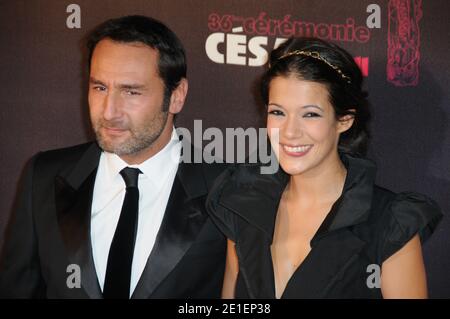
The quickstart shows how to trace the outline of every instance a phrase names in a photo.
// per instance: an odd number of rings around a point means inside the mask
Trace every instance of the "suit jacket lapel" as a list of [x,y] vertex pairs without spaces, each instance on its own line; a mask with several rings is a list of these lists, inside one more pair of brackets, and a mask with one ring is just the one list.
[[62,239],[65,245],[70,263],[79,265],[81,269],[81,282],[84,289],[90,298],[101,298],[102,294],[99,286],[94,264],[93,260],[90,233],[91,208],[94,184],[101,151],[94,142],[88,148],[74,167],[69,170],[61,172],[55,179],[55,200],[57,219]]
[[156,241],[140,279],[131,298],[148,298],[181,260],[186,252],[191,246],[207,218],[202,197],[207,194],[207,188],[203,176],[201,165],[181,163],[178,169],[161,226],[157,236]]

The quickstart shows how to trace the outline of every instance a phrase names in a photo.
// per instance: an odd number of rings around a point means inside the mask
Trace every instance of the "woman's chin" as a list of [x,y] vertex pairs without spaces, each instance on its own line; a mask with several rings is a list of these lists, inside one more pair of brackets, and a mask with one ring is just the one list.
[[282,161],[280,164],[281,168],[282,166],[283,171],[290,175],[296,175],[303,174],[306,170],[307,172],[307,167],[304,166],[306,165],[299,165],[299,163],[287,163]]

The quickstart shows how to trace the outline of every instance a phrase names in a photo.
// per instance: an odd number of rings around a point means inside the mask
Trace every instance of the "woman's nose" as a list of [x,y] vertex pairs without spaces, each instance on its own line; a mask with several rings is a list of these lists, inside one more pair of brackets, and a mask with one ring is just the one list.
[[281,132],[282,135],[287,138],[298,138],[302,136],[303,134],[303,130],[302,125],[300,119],[295,116],[288,116],[286,120],[285,124],[282,129]]

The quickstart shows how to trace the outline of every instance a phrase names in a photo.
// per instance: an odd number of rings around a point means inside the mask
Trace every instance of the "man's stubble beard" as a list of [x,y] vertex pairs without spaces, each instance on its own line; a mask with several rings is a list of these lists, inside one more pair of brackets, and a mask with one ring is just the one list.
[[129,133],[131,134],[125,140],[119,143],[115,143],[107,137],[103,136],[101,129],[103,126],[123,128],[121,126],[113,123],[102,120],[93,123],[93,128],[99,145],[104,151],[117,154],[118,156],[133,155],[151,147],[154,143],[161,135],[167,124],[169,112],[167,111],[161,111],[155,117],[148,121],[148,125],[142,125],[142,127],[134,128],[127,127]]

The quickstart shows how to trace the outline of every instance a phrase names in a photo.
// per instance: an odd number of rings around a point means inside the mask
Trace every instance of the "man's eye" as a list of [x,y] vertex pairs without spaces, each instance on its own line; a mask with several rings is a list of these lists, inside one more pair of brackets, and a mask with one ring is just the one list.
[[107,89],[105,87],[101,86],[94,86],[93,89],[97,91],[104,91]]
[[279,110],[271,110],[273,111],[269,111],[269,114],[277,116],[281,116],[285,114],[281,111]]
[[321,117],[321,115],[317,113],[313,112],[309,112],[307,113],[302,117]]
[[140,92],[131,90],[127,90],[126,93],[126,94],[134,96],[138,95],[142,95],[141,94]]

